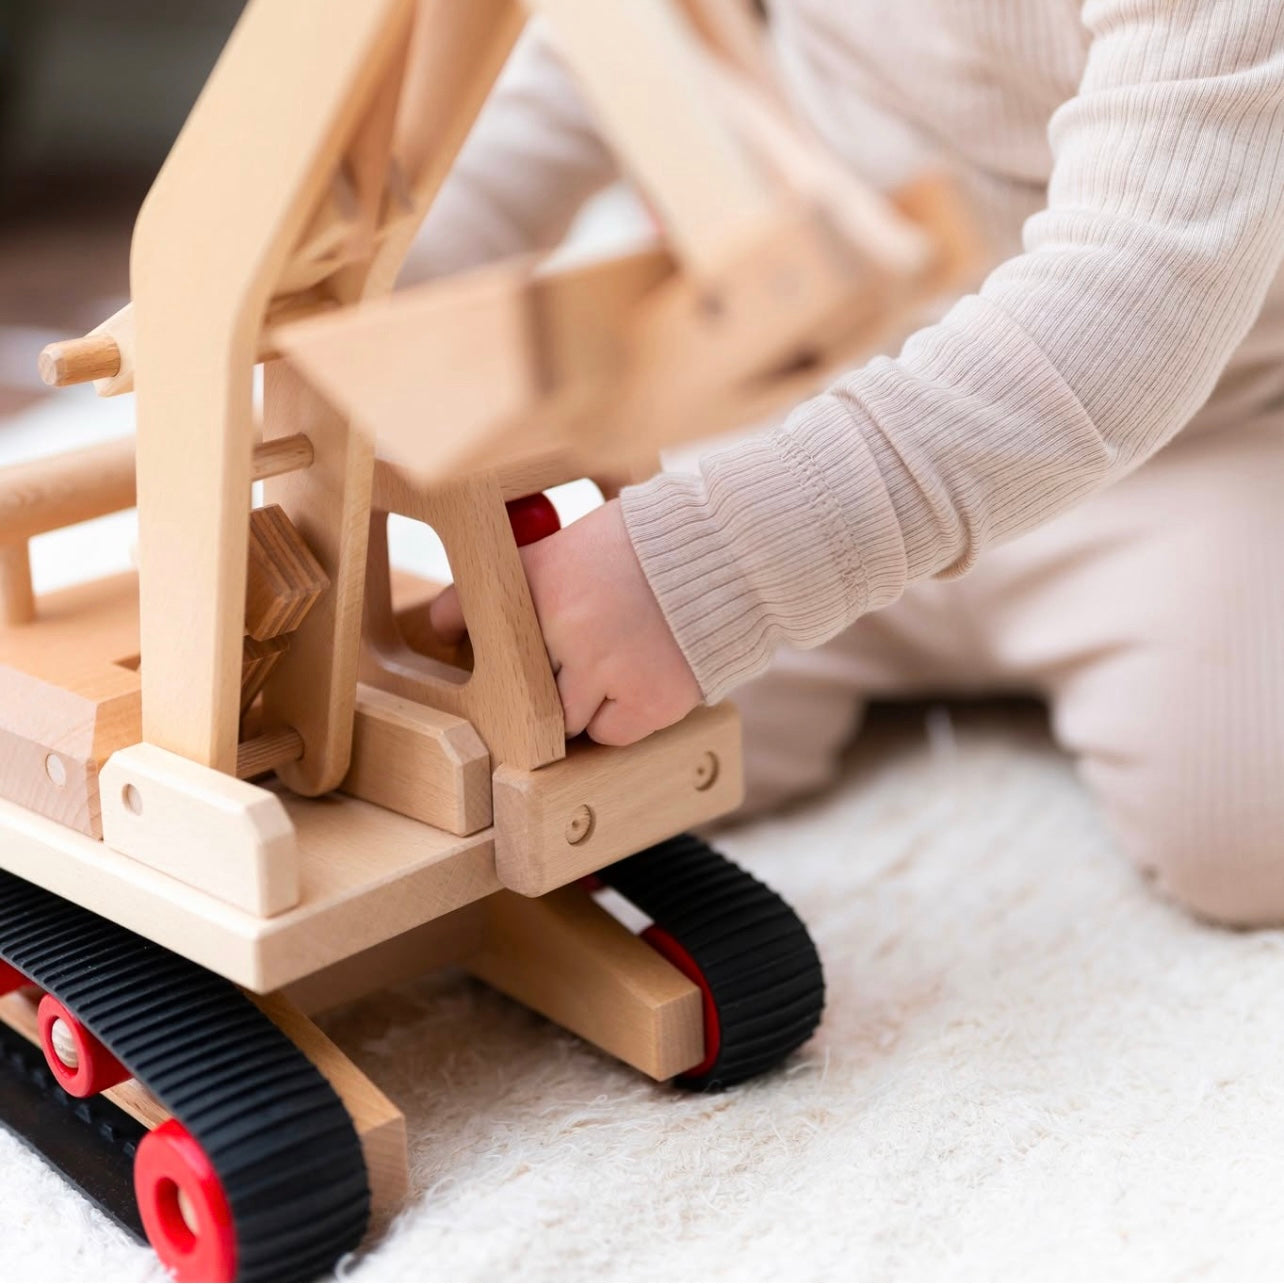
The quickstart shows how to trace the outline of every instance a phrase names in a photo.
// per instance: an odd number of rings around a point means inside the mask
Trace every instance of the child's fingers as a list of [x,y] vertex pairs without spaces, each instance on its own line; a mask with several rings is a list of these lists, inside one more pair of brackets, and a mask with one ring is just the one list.
[[628,746],[640,740],[656,728],[643,718],[637,710],[616,700],[608,698],[602,702],[588,723],[586,729],[591,739],[600,744],[612,746]]
[[599,694],[584,684],[578,684],[565,667],[554,662],[555,677],[564,712],[567,737],[577,736],[584,731],[597,712],[601,699]]
[[457,592],[453,585],[449,585],[440,592],[430,605],[429,612],[430,621],[433,631],[446,642],[455,643],[462,639],[466,631],[465,623]]

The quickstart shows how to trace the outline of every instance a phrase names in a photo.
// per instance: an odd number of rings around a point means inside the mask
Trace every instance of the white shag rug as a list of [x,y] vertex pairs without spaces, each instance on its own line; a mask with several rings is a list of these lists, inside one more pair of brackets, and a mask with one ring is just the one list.
[[[340,1271],[349,1280],[1249,1279],[1284,1275],[1284,1019],[1284,936],[1210,930],[1160,903],[1114,852],[1087,797],[1033,714],[970,710],[896,715],[867,735],[841,788],[812,805],[724,836],[722,846],[788,895],[812,925],[827,966],[831,1000],[821,1035],[780,1074],[723,1096],[691,1099],[651,1085],[527,1012],[459,977],[436,977],[335,1015],[328,1028],[407,1110],[412,1137],[413,1197],[387,1238]],[[0,1134],[7,1195],[0,1208],[0,1279],[160,1280],[152,1258],[101,1219],[7,1135]]]

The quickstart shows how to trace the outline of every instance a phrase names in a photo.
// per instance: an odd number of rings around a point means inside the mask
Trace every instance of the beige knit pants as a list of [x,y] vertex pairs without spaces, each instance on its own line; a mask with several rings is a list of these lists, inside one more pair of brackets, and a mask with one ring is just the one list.
[[1284,429],[1284,414],[1249,424],[1183,436],[1119,484],[1029,535],[987,552],[964,579],[914,584],[898,604],[867,617],[817,651],[782,651],[770,672],[734,695],[745,719],[749,808],[768,806],[815,790],[835,779],[840,753],[856,731],[866,698],[1019,691],[1047,698],[1056,739],[1075,759],[1128,854],[1174,897],[1205,918],[1241,925],[1284,924]]

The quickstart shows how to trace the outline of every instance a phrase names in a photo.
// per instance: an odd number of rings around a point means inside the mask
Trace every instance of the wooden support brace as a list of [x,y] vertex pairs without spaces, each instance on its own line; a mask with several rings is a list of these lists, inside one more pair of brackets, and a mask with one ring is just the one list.
[[371,1234],[381,1231],[401,1207],[407,1193],[409,1172],[405,1120],[401,1112],[320,1029],[282,995],[249,996],[318,1069],[336,1093],[349,1114],[360,1140],[371,1192]]
[[715,275],[730,257],[744,250],[757,228],[771,218],[777,198],[766,178],[755,170],[734,136],[715,111],[701,78],[701,49],[696,34],[675,7],[662,0],[632,0],[627,4],[586,4],[579,0],[527,0],[530,9],[547,19],[552,44],[569,67],[605,134],[658,211],[683,262],[701,277]]
[[485,902],[490,916],[485,946],[465,964],[474,975],[657,1080],[665,1080],[699,1063],[705,1053],[700,990],[599,905],[581,887],[569,887],[532,901],[502,891]]
[[743,789],[739,719],[730,704],[695,711],[679,723],[626,748],[597,745],[582,739],[570,742],[565,759],[529,772],[504,764],[496,770],[493,783],[497,875],[505,886],[526,896],[540,896],[663,839],[726,814],[739,804]]
[[307,1015],[324,1012],[445,967],[451,966],[476,953],[483,941],[489,915],[485,900],[478,900],[439,916],[312,973],[286,986],[283,993]]

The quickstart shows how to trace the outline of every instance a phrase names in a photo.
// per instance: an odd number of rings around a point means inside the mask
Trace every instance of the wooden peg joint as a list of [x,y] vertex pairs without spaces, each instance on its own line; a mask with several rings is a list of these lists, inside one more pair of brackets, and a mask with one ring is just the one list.
[[304,747],[301,735],[294,728],[285,728],[278,731],[267,733],[241,743],[237,753],[236,776],[241,779],[251,779],[302,757]]
[[38,366],[40,377],[46,385],[59,388],[117,376],[121,365],[121,354],[115,338],[107,334],[91,334],[80,338],[56,342],[46,346],[39,355]]
[[314,460],[314,450],[311,440],[302,432],[261,442],[255,447],[252,466],[252,479],[257,481],[310,467]]

